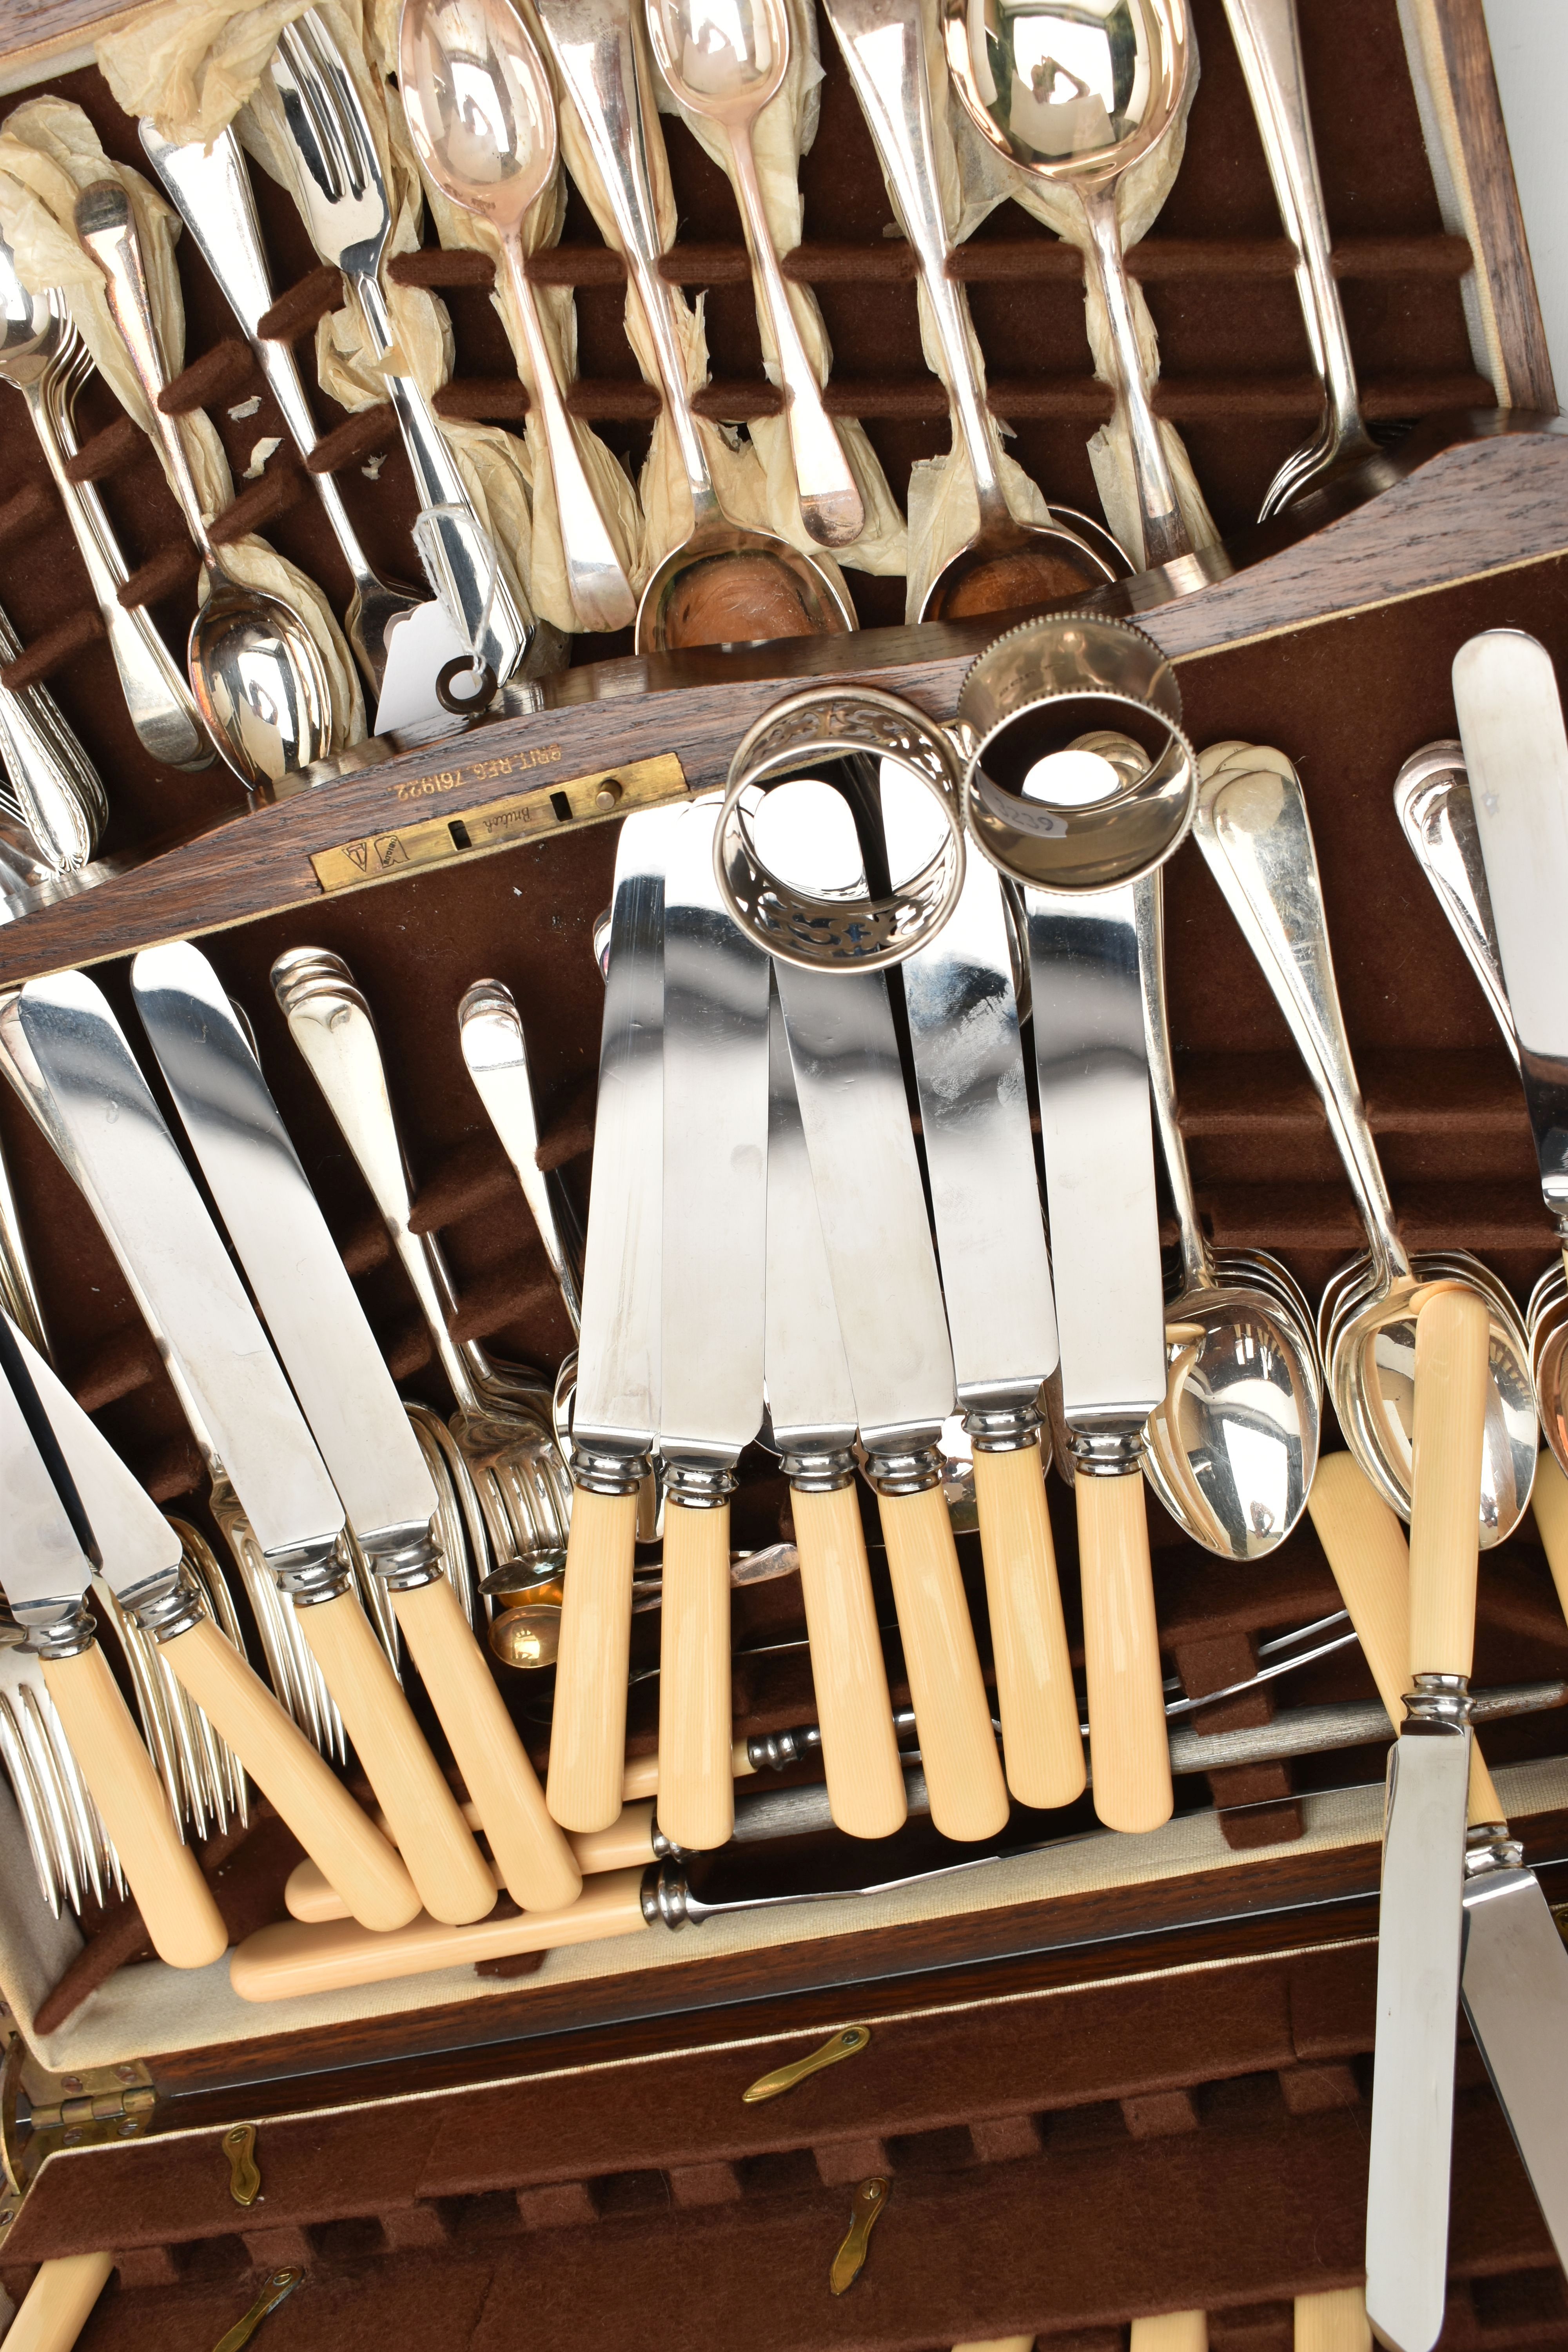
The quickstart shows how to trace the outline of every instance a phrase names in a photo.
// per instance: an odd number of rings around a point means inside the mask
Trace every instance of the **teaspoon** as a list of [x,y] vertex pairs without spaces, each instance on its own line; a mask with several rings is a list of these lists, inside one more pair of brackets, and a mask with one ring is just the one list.
[[1179,1119],[1163,976],[1163,877],[1157,870],[1133,886],[1152,1102],[1180,1231],[1182,1286],[1166,1306],[1167,1395],[1147,1424],[1144,1471],[1164,1507],[1193,1538],[1213,1553],[1237,1560],[1259,1559],[1289,1537],[1304,1510],[1318,1461],[1321,1382],[1309,1318],[1299,1322],[1286,1308],[1280,1286],[1216,1263],[1201,1226]]
[[525,218],[555,173],[559,143],[552,95],[539,50],[510,0],[404,0],[400,36],[400,85],[411,137],[432,180],[453,203],[491,225],[500,240],[504,268],[527,348],[531,383],[551,466],[569,589],[582,627],[610,632],[632,625],[637,603],[585,472],[574,425],[556,379],[532,282],[527,276],[521,234]]
[[926,591],[918,618],[935,621],[1072,599],[1124,575],[1126,561],[1113,539],[1087,519],[1052,507],[1050,525],[1020,523],[1012,514],[1002,485],[1000,438],[974,364],[968,307],[963,286],[947,275],[950,247],[935,150],[921,0],[825,0],[826,9],[877,147],[900,221],[916,258],[928,311],[941,346],[954,422],[974,485],[980,518],[977,531],[946,563]]
[[782,87],[791,55],[791,26],[782,0],[739,0],[721,13],[702,0],[648,0],[648,26],[656,60],[677,102],[717,124],[727,139],[746,239],[783,381],[786,421],[803,520],[813,539],[833,548],[858,539],[864,526],[864,504],[825,404],[794,314],[764,208],[752,136],[752,125]]
[[955,89],[976,127],[1023,177],[1071,187],[1079,200],[1089,235],[1088,255],[1104,300],[1112,344],[1116,406],[1129,437],[1142,527],[1144,569],[1163,565],[1192,551],[1152,408],[1138,340],[1117,214],[1118,185],[1126,171],[1166,137],[1180,116],[1193,58],[1184,0],[1098,0],[1091,9],[1075,0],[942,0],[948,63]]
[[186,656],[191,686],[200,713],[222,754],[249,789],[257,790],[310,766],[331,750],[332,722],[330,688],[321,651],[303,621],[276,596],[247,586],[227,573],[204,515],[177,423],[159,404],[167,381],[153,315],[144,260],[127,195],[118,181],[100,181],[82,192],[74,208],[78,236],[105,275],[110,310],[143,392],[185,521],[203,560],[203,600],[190,631]]
[[647,146],[658,127],[653,95],[639,68],[630,0],[540,0],[541,25],[593,154],[652,346],[668,417],[694,509],[691,531],[659,564],[643,589],[636,626],[636,650],[642,653],[690,646],[847,633],[857,625],[853,607],[824,566],[773,533],[740,528],[724,514],[690,404],[672,289],[660,274],[662,250]]
[[1416,1318],[1434,1284],[1459,1283],[1482,1296],[1490,1317],[1489,1376],[1482,1478],[1480,1542],[1489,1548],[1509,1536],[1528,1505],[1539,1443],[1527,1338],[1513,1304],[1488,1271],[1460,1251],[1412,1260],[1400,1237],[1353,1067],[1336,992],[1320,875],[1303,794],[1292,766],[1279,752],[1242,746],[1216,766],[1205,760],[1194,835],[1267,978],[1320,1094],[1367,1233],[1370,1254],[1340,1278],[1325,1348],[1330,1393],[1348,1445],[1386,1501],[1409,1517]]

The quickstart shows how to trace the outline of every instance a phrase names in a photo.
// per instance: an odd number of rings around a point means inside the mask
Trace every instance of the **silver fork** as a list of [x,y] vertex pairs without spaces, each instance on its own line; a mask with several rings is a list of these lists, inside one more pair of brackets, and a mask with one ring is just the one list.
[[125,1885],[119,1859],[80,1773],[45,1685],[38,1660],[20,1647],[24,1633],[0,1601],[0,1759],[12,1786],[43,1897],[57,1919],[64,1906],[80,1913],[89,1895],[101,1906],[111,1893],[124,1893]]
[[[394,352],[395,339],[379,273],[391,226],[390,207],[370,127],[346,62],[323,21],[313,9],[282,30],[270,68],[293,152],[297,197],[318,254],[347,278],[378,360]],[[422,516],[416,541],[437,593],[463,638],[500,683],[513,676],[528,653],[535,625],[502,575],[497,551],[479,520],[429,402],[413,376],[388,369],[384,378],[413,469]]]
[[[43,865],[55,874],[77,870],[91,857],[108,819],[108,803],[100,778],[47,687],[37,683],[14,691],[0,686],[0,757],[6,779],[0,792],[0,811],[22,827]],[[0,611],[0,664],[19,660],[22,647],[6,614]]]

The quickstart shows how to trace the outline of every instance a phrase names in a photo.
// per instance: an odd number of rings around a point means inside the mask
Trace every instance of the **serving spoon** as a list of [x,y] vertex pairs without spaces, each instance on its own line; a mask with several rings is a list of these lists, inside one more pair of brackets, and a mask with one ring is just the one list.
[[647,151],[650,125],[658,134],[652,91],[645,88],[634,38],[631,0],[540,0],[540,22],[597,165],[632,285],[646,321],[668,420],[694,510],[691,531],[660,562],[644,587],[637,616],[635,647],[641,654],[688,646],[849,633],[857,625],[853,607],[825,566],[771,532],[740,528],[722,510],[693,414],[674,309],[674,290],[659,273],[663,252]]
[[580,624],[589,630],[612,631],[630,626],[636,616],[637,600],[591,486],[554,371],[522,245],[523,220],[556,172],[558,136],[551,89],[537,47],[510,0],[404,0],[400,34],[400,88],[411,136],[426,172],[451,202],[491,225],[500,239],[508,284],[524,335],[537,407],[552,470],[568,584]]
[[864,527],[864,503],[826,409],[791,305],[764,208],[752,142],[752,126],[781,89],[791,58],[791,27],[782,0],[736,0],[721,14],[702,0],[648,0],[647,21],[656,61],[677,102],[719,126],[729,148],[742,224],[783,383],[786,422],[803,520],[813,540],[834,548],[857,540]]
[[1110,534],[1086,518],[1051,505],[1049,524],[1026,524],[1014,518],[1002,485],[1000,438],[974,364],[968,306],[963,285],[948,276],[950,247],[934,145],[921,0],[825,0],[825,7],[873,137],[903,230],[915,257],[930,317],[941,346],[953,419],[974,485],[979,512],[978,529],[937,573],[922,598],[919,618],[927,622],[1075,599],[1126,573],[1126,559]]
[[1527,1337],[1515,1307],[1494,1276],[1464,1251],[1410,1256],[1400,1238],[1358,1084],[1335,989],[1321,881],[1305,802],[1295,771],[1281,753],[1259,748],[1226,746],[1205,757],[1194,834],[1284,1013],[1321,1099],[1367,1233],[1369,1252],[1335,1276],[1328,1315],[1319,1310],[1330,1393],[1350,1448],[1384,1498],[1406,1517],[1410,1510],[1415,1322],[1433,1284],[1460,1284],[1483,1297],[1490,1318],[1489,1376],[1480,1507],[1483,1548],[1505,1540],[1528,1506],[1539,1442]]
[[1319,1451],[1321,1380],[1309,1313],[1297,1318],[1285,1304],[1290,1279],[1270,1258],[1221,1261],[1211,1252],[1199,1218],[1178,1112],[1163,973],[1163,878],[1157,870],[1133,886],[1152,1103],[1180,1231],[1182,1285],[1166,1307],[1167,1395],[1146,1426],[1145,1474],[1167,1510],[1194,1540],[1219,1556],[1241,1561],[1262,1558],[1290,1535],[1307,1504]]
[[167,380],[153,320],[145,264],[127,194],[117,180],[91,184],[76,200],[75,223],[79,239],[104,273],[110,310],[142,390],[184,520],[202,558],[202,602],[188,635],[187,667],[196,706],[222,755],[249,790],[257,790],[303,770],[330,753],[332,735],[331,700],[326,668],[315,640],[300,617],[278,597],[243,583],[226,572],[202,509],[176,420],[159,405]]
[[1118,188],[1123,173],[1167,136],[1179,118],[1194,57],[1184,0],[1117,0],[1088,10],[1079,0],[1003,0],[980,7],[971,0],[942,0],[947,56],[952,83],[975,126],[1023,179],[1071,188],[1078,197],[1089,234],[1088,257],[1104,300],[1111,341],[1116,411],[1129,436],[1142,531],[1144,568],[1163,565],[1192,551],[1152,409],[1138,340],[1117,214]]

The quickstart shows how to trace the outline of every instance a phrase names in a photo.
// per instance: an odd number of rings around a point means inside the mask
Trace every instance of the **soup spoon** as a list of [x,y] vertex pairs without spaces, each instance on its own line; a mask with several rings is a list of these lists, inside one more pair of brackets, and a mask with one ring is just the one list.
[[321,652],[301,618],[279,598],[228,575],[204,514],[176,420],[158,404],[167,380],[151,307],[145,264],[128,197],[118,180],[93,183],[77,199],[74,220],[79,240],[104,273],[110,312],[147,402],[177,500],[202,559],[203,599],[188,636],[187,667],[196,706],[222,755],[249,790],[257,790],[309,767],[330,753],[333,738],[331,691]]
[[1125,172],[1166,137],[1179,118],[1194,57],[1184,0],[1099,0],[1091,9],[1078,0],[942,0],[948,62],[953,85],[975,126],[1023,178],[1070,188],[1079,197],[1089,234],[1088,255],[1104,300],[1112,346],[1116,408],[1130,441],[1142,530],[1145,569],[1165,564],[1192,551],[1150,399],[1116,213],[1119,184]]
[[1411,1258],[1398,1233],[1353,1066],[1335,989],[1321,887],[1304,798],[1293,768],[1281,753],[1226,746],[1230,755],[1217,765],[1205,759],[1194,835],[1280,1005],[1324,1105],[1368,1236],[1369,1255],[1336,1277],[1330,1314],[1320,1318],[1331,1400],[1352,1453],[1392,1507],[1407,1517],[1410,1510],[1415,1328],[1419,1309],[1435,1284],[1457,1283],[1478,1291],[1490,1318],[1489,1375],[1480,1509],[1482,1547],[1503,1541],[1528,1506],[1539,1442],[1527,1337],[1512,1302],[1489,1270],[1460,1251]]
[[524,218],[554,175],[559,142],[552,95],[539,50],[510,0],[404,0],[400,36],[401,92],[412,138],[428,174],[452,203],[489,223],[500,237],[507,280],[523,331],[537,405],[553,479],[568,583],[580,623],[588,630],[613,631],[633,624],[637,601],[585,471],[574,425],[558,385],[521,241]]
[[929,315],[941,346],[954,423],[973,481],[980,516],[977,531],[945,564],[925,593],[919,616],[924,622],[1072,600],[1126,573],[1126,559],[1110,535],[1088,519],[1051,506],[1049,524],[1022,524],[1012,514],[1002,485],[1000,439],[974,362],[969,311],[963,286],[947,275],[950,244],[935,152],[921,0],[825,0],[825,6],[876,144],[900,220],[917,261]]
[[824,546],[843,546],[858,539],[864,525],[863,501],[826,409],[789,300],[763,201],[752,142],[752,124],[781,89],[791,58],[791,29],[782,0],[735,0],[721,13],[706,0],[648,0],[648,27],[657,64],[679,103],[719,126],[729,146],[742,219],[783,383],[786,421],[803,519],[811,536]]
[[857,625],[852,604],[824,566],[771,532],[740,528],[723,512],[692,412],[672,288],[659,272],[663,251],[647,150],[649,135],[658,136],[653,91],[646,87],[634,36],[632,0],[540,0],[542,27],[593,154],[637,302],[644,316],[668,420],[694,510],[691,531],[661,562],[645,585],[637,612],[635,642],[638,654],[688,646],[848,633]]
[[1221,1557],[1241,1560],[1263,1558],[1289,1536],[1302,1515],[1317,1464],[1322,1389],[1309,1316],[1299,1321],[1285,1306],[1283,1286],[1216,1261],[1203,1233],[1179,1120],[1163,977],[1163,879],[1158,870],[1133,885],[1152,1103],[1180,1230],[1182,1285],[1166,1307],[1167,1395],[1147,1424],[1143,1470],[1164,1507],[1193,1538]]

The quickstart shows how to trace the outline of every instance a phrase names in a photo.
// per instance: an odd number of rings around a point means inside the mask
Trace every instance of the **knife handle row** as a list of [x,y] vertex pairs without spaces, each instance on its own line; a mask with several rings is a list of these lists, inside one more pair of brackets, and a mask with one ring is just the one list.
[[637,1494],[608,1496],[578,1486],[574,1495],[569,1530],[546,1793],[549,1809],[555,1821],[568,1831],[584,1832],[606,1829],[621,1809],[633,1575],[638,1506]]
[[[1392,1723],[1399,1728],[1409,1683],[1410,1557],[1405,1531],[1395,1514],[1347,1452],[1321,1458],[1308,1502],[1313,1525]],[[1471,1823],[1505,1822],[1507,1818],[1478,1744],[1472,1738],[1468,1815]]]
[[824,1492],[793,1489],[792,1510],[829,1806],[835,1823],[848,1835],[881,1838],[901,1827],[907,1816],[906,1795],[857,1491],[852,1484]]
[[1468,1675],[1472,1662],[1478,1564],[1478,1536],[1489,1374],[1490,1309],[1477,1291],[1456,1286],[1429,1295],[1417,1314],[1413,1406],[1408,1672]]
[[1008,1820],[1008,1801],[944,1493],[939,1484],[916,1494],[879,1496],[879,1513],[923,1771],[931,1799],[932,1824],[946,1837],[973,1843],[994,1835]]
[[180,1837],[164,1790],[101,1651],[94,1643],[69,1659],[43,1659],[43,1676],[66,1735],[117,1853],[155,1950],[170,1966],[204,1968],[221,1957],[227,1946],[227,1931],[195,1855]]
[[690,1851],[710,1850],[727,1843],[733,1829],[729,1531],[728,1501],[709,1508],[692,1508],[667,1494],[662,1567],[659,1734],[660,1824],[675,1844]]

